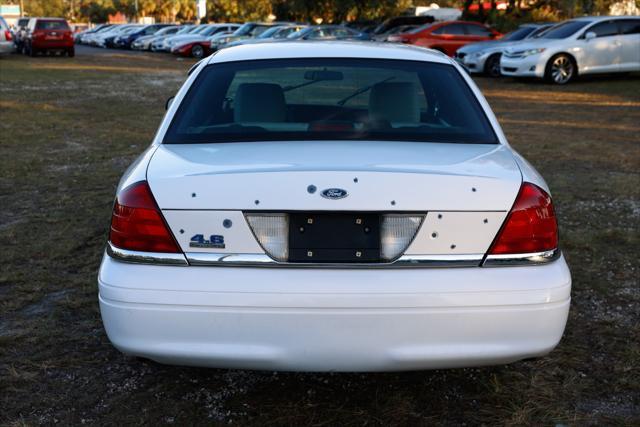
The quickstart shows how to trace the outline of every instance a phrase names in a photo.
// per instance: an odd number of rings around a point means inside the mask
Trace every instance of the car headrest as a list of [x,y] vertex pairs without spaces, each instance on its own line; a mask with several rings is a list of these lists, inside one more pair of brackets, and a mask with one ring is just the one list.
[[410,82],[387,82],[377,84],[371,89],[369,101],[369,112],[371,120],[387,121],[391,123],[416,123],[420,122],[420,112],[418,95],[418,91],[416,85]]
[[286,106],[284,94],[282,87],[276,84],[264,83],[243,83],[238,86],[234,101],[234,121],[238,123],[247,122],[284,122],[286,119]]

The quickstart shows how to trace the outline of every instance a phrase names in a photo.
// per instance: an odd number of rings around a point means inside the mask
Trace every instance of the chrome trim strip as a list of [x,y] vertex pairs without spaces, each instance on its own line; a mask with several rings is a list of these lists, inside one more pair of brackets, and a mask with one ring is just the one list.
[[484,267],[495,267],[518,266],[527,266],[545,264],[554,261],[560,257],[561,251],[558,248],[548,251],[532,253],[518,254],[492,255],[488,255],[482,265]]
[[311,268],[357,269],[362,268],[441,268],[464,267],[493,267],[526,266],[545,264],[554,261],[560,257],[561,253],[559,249],[535,253],[498,255],[490,255],[482,262],[483,254],[437,255],[404,255],[392,262],[386,263],[297,263],[279,262],[264,254],[236,254],[188,252],[184,254],[131,251],[118,248],[108,242],[106,252],[110,257],[121,262],[181,266],[220,266]]
[[479,267],[484,254],[454,255],[403,255],[395,261],[386,263],[295,263],[281,262],[274,260],[265,254],[235,254],[213,253],[187,252],[186,257],[190,265],[199,266],[218,266],[273,267],[302,268],[331,268],[335,269],[382,268],[423,268],[446,267]]
[[119,248],[108,242],[106,249],[106,253],[115,260],[131,263],[154,264],[180,266],[189,266],[184,254],[172,253],[145,252],[126,250]]

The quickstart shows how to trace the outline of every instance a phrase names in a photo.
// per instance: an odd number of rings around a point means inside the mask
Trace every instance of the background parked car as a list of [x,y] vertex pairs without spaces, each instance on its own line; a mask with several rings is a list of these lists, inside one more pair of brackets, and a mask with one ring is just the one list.
[[79,33],[74,36],[76,43],[83,44],[88,44],[92,36],[99,33],[108,31],[113,28],[113,24],[100,24],[92,29]]
[[169,36],[174,35],[182,28],[179,26],[170,26],[162,28],[153,34],[140,37],[131,43],[131,48],[135,50],[150,50],[153,42],[160,39]]
[[198,58],[202,58],[205,54],[205,50],[210,51],[210,37],[220,33],[228,33],[236,30],[241,26],[238,24],[210,24],[205,26],[205,28],[200,31],[184,35],[171,40],[169,44],[172,53],[173,53],[185,56],[192,56]]
[[113,40],[116,47],[126,49],[130,49],[133,42],[139,38],[145,36],[153,35],[159,30],[170,25],[168,24],[152,24],[135,29],[117,37]]
[[177,45],[181,44],[185,40],[200,39],[200,35],[211,28],[208,24],[194,26],[188,33],[182,34],[176,34],[175,36],[165,39],[163,47],[163,51],[171,52],[172,48]]
[[306,25],[294,24],[287,24],[271,28],[265,31],[255,38],[239,40],[234,42],[229,43],[224,47],[230,47],[248,44],[255,44],[264,43],[283,40],[287,38],[289,35],[306,28]]
[[397,34],[405,33],[420,27],[416,25],[402,25],[393,28],[383,33],[373,36],[372,38],[377,41],[388,41],[389,36]]
[[160,36],[156,39],[152,41],[151,45],[150,50],[154,52],[166,51],[166,47],[165,47],[169,40],[175,37],[193,32],[198,28],[194,25],[184,25],[174,34],[168,34],[164,36]]
[[104,44],[103,39],[118,34],[125,29],[129,27],[129,25],[112,25],[112,26],[104,28],[94,33],[87,34],[87,35],[81,39],[87,44],[93,46],[103,46]]
[[499,40],[493,40],[484,42],[472,43],[464,46],[457,50],[455,57],[457,61],[467,69],[470,73],[481,73],[493,77],[500,77],[500,57],[505,49],[523,41],[535,38],[555,24],[526,24],[522,25],[517,29],[507,34]]
[[117,47],[116,42],[116,38],[138,31],[142,26],[140,25],[125,25],[127,26],[122,26],[121,30],[111,35],[101,38],[100,46],[106,48],[113,48]]
[[281,25],[281,23],[270,23],[248,22],[241,26],[232,34],[228,36],[220,38],[212,39],[210,43],[210,47],[213,52],[230,43],[238,40],[255,38],[268,29],[277,25]]
[[34,56],[41,52],[46,53],[52,51],[59,51],[65,53],[70,57],[75,56],[73,33],[66,20],[61,18],[31,18],[28,24],[27,35],[25,41],[25,50],[28,55]]
[[423,26],[434,22],[434,18],[431,16],[401,16],[397,17],[393,17],[386,20],[382,23],[375,27],[370,33],[373,38],[380,35],[384,34],[396,27],[410,25],[419,26]]
[[336,25],[318,25],[316,26],[310,26],[303,29],[288,36],[286,40],[366,40],[371,40],[371,36],[367,33],[344,26]]
[[14,36],[6,22],[3,17],[0,16],[0,54],[6,54],[10,53],[14,51]]
[[621,17],[586,17],[567,21],[552,28],[536,39],[506,49],[501,58],[501,71],[504,75],[516,77],[533,77],[544,78],[548,81],[557,84],[567,84],[579,74],[589,74],[640,71],[640,17]]
[[457,21],[449,21],[435,24],[428,24],[403,34],[393,35],[388,38],[390,42],[400,42],[430,48],[441,51],[449,56],[453,56],[458,49],[466,44],[495,39],[501,37],[501,33],[484,25],[475,22]]
[[102,30],[106,30],[108,28],[112,26],[112,24],[99,24],[93,28],[87,29],[74,34],[74,40],[76,44],[81,44],[85,43],[83,39],[87,36],[91,34],[94,34]]

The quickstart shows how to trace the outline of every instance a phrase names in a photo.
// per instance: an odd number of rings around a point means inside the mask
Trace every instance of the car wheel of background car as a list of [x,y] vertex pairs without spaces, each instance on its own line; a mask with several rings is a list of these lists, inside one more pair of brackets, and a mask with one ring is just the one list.
[[490,77],[496,78],[501,76],[500,67],[500,60],[501,54],[497,53],[499,54],[494,54],[487,58],[484,69],[484,73]]
[[575,62],[572,57],[566,54],[559,54],[552,57],[547,64],[545,71],[545,79],[550,82],[561,85],[569,83],[577,73],[577,68]]
[[204,55],[204,50],[202,46],[198,45],[194,45],[191,50],[191,53],[194,58],[198,58],[199,59],[203,57]]

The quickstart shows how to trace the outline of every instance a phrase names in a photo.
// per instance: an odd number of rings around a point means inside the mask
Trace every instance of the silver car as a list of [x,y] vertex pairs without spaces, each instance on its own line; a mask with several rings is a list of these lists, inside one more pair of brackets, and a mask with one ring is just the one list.
[[524,24],[517,29],[507,34],[499,40],[494,40],[483,42],[468,44],[459,49],[456,53],[455,59],[468,71],[472,73],[478,73],[487,75],[491,77],[498,77],[501,75],[500,70],[500,58],[505,49],[521,42],[530,40],[536,38],[555,24]]
[[13,35],[9,28],[9,27],[4,18],[0,16],[0,54],[8,54],[13,52],[15,48],[13,39]]

